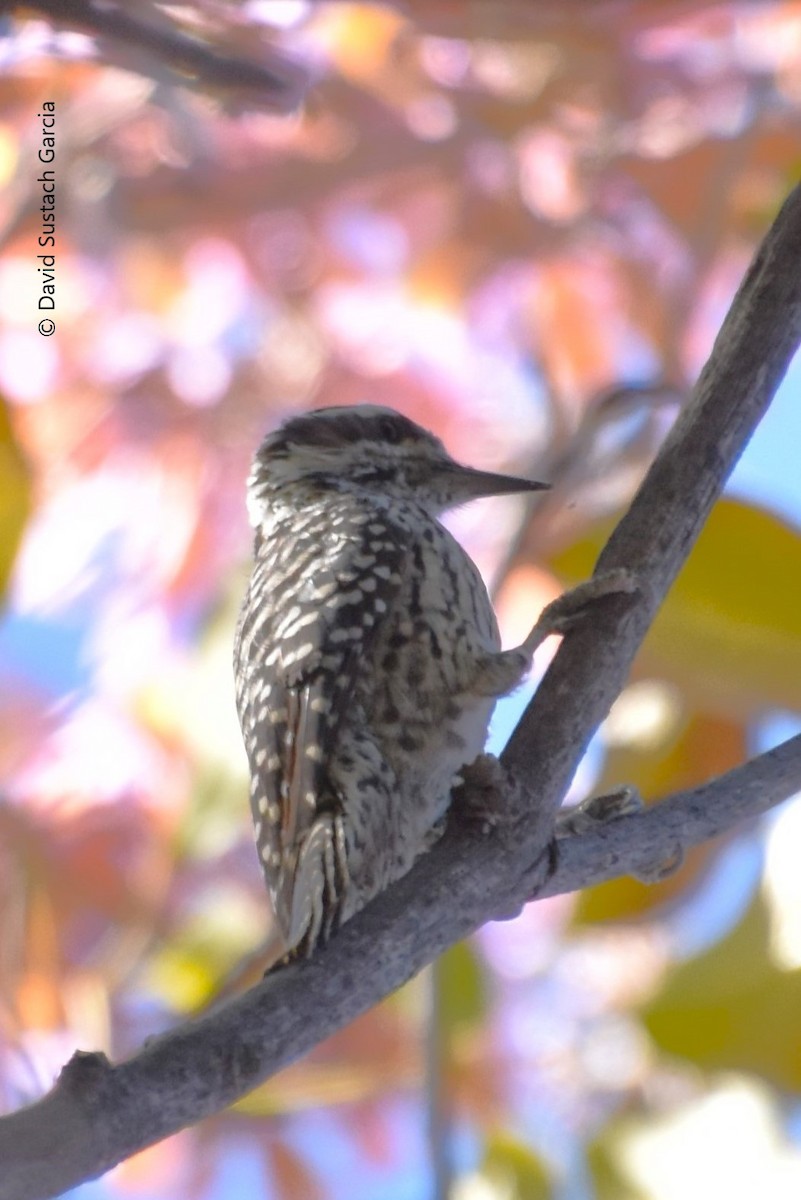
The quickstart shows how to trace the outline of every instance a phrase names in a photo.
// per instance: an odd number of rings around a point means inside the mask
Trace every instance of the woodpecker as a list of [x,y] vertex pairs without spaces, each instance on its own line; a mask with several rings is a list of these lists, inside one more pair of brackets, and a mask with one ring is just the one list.
[[547,484],[478,470],[455,462],[435,436],[392,409],[365,405],[328,408],[293,418],[266,437],[256,453],[247,487],[248,510],[255,533],[254,566],[234,639],[237,707],[250,768],[250,797],[258,851],[272,903],[283,957],[306,956],[377,894],[400,877],[438,839],[459,773],[482,753],[495,700],[517,686],[529,670],[534,650],[549,632],[560,631],[558,615],[537,625],[522,646],[502,652],[495,614],[477,567],[439,520],[444,511],[480,496],[536,492]]

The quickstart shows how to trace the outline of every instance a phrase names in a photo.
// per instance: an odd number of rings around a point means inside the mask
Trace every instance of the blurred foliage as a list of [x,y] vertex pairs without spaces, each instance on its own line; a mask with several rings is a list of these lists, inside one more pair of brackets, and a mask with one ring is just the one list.
[[4,596],[22,534],[31,506],[30,472],[15,437],[9,418],[8,407],[4,399],[0,396],[0,597]]
[[679,965],[668,973],[660,992],[642,1012],[645,1025],[657,1045],[668,1054],[680,1055],[707,1069],[751,1071],[792,1094],[801,1090],[801,969],[782,970],[770,954],[770,923],[767,908],[757,898],[733,931],[702,956]]
[[[540,604],[590,570],[607,531],[628,501],[704,360],[750,252],[800,168],[801,5],[632,0],[611,6],[574,0],[420,0],[399,4],[264,0],[125,6],[157,31],[149,49],[102,26],[48,24],[45,1],[3,19],[0,53],[0,584],[6,603],[0,630],[0,1091],[8,1108],[41,1093],[77,1044],[123,1055],[191,1010],[263,936],[270,918],[249,831],[244,760],[234,713],[229,644],[250,553],[242,490],[252,449],[275,420],[309,406],[381,399],[436,431],[460,459],[551,480],[553,487],[530,511],[495,500],[452,514],[449,523],[493,583],[507,644],[525,635]],[[680,873],[651,890],[628,880],[538,905],[447,954],[438,968],[443,1074],[460,1199],[556,1194],[668,1197],[665,1169],[627,1166],[620,1113],[635,1113],[645,1128],[672,1113],[685,1122],[669,1152],[678,1161],[693,1128],[736,1126],[762,1180],[787,1167],[792,1129],[771,1087],[798,1101],[796,962],[777,958],[771,938],[798,911],[791,872],[770,855],[759,895],[742,857],[801,837],[785,816],[692,854]],[[652,800],[739,763],[764,733],[765,717],[798,720],[801,568],[796,421],[771,449],[781,515],[742,493],[719,504],[658,620],[581,779],[585,787],[633,781]],[[429,1176],[423,1129],[425,990],[417,980],[226,1113],[137,1156],[108,1178],[107,1195],[354,1197],[426,1195]],[[43,102],[56,104],[55,334],[38,332]],[[284,90],[212,75],[209,57],[253,62],[287,83]],[[169,48],[177,35],[201,46],[191,67]],[[719,1084],[721,1069],[746,1080],[740,1091]]]
[[554,1188],[548,1168],[525,1142],[507,1133],[492,1133],[487,1137],[485,1155],[482,1165],[482,1174],[490,1183],[493,1193],[514,1200],[550,1200],[554,1195]]
[[789,1200],[797,1194],[801,1173],[801,1154],[782,1134],[782,1108],[775,1094],[753,1077],[732,1073],[705,1079],[702,1086],[686,1088],[682,1103],[667,1104],[660,1110],[643,1106],[613,1120],[590,1149],[589,1157],[596,1194],[602,1200],[671,1200],[679,1196],[687,1200],[705,1200],[711,1193],[745,1198],[756,1185],[765,1189],[765,1194]]
[[620,1168],[610,1151],[610,1144],[614,1137],[606,1130],[604,1137],[588,1145],[587,1158],[592,1177],[596,1200],[648,1200],[648,1194],[636,1187]]
[[[767,710],[801,711],[801,613],[795,589],[786,582],[801,579],[801,532],[772,514],[738,500],[724,499],[716,506],[648,634],[633,670],[633,683],[613,711],[606,728],[608,752],[600,787],[612,787],[622,779],[636,786],[644,798],[655,799],[727,771],[748,757],[747,729]],[[693,849],[679,872],[650,888],[631,878],[618,879],[588,890],[579,899],[577,917],[593,921],[634,917],[680,895],[719,851],[710,843]],[[606,523],[549,560],[567,586],[589,576],[612,527]]]
[[[801,530],[767,512],[738,500],[724,499],[714,508],[647,637],[638,660],[636,678],[667,679],[680,694],[684,712],[700,711],[737,721],[752,720],[767,708],[801,710],[801,608],[788,580],[801,580]],[[561,579],[571,585],[588,576],[612,529],[607,523],[549,560]]]
[[472,1029],[486,1020],[488,1006],[487,983],[480,963],[473,948],[467,943],[461,943],[452,947],[442,955],[437,965],[438,976],[439,1014],[446,1032],[453,1034],[462,1029]]

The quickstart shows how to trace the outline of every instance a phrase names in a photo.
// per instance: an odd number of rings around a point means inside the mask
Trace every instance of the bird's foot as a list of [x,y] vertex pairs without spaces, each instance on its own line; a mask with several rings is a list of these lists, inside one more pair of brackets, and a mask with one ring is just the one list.
[[[630,785],[623,785],[610,792],[587,799],[580,804],[557,812],[555,824],[555,833],[557,841],[570,836],[590,833],[607,823],[623,817],[642,812],[645,806],[637,788]],[[660,882],[677,871],[684,861],[684,848],[678,840],[668,853],[663,855],[653,865],[639,866],[630,872],[639,881],[648,884]]]
[[600,825],[643,810],[644,804],[638,789],[629,785],[623,785],[618,788],[604,794],[586,799],[577,805],[562,809],[558,812],[555,819],[556,836],[560,838],[573,835],[581,835],[592,831]]
[[545,607],[523,645],[530,655],[551,634],[563,635],[569,632],[586,617],[598,603],[611,596],[620,595],[632,595],[641,589],[640,581],[635,573],[626,568],[615,568],[595,576],[564,593]]
[[507,773],[498,759],[491,754],[481,754],[471,763],[464,766],[459,773],[461,781],[454,790],[451,811],[457,815],[460,822],[470,825],[486,835],[503,822],[506,796],[509,784]]

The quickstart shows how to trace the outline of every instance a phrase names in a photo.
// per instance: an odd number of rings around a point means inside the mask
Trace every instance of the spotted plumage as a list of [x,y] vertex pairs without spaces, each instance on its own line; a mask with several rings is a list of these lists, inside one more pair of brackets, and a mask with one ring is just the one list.
[[266,438],[256,454],[248,486],[248,505],[255,532],[254,568],[237,630],[235,653],[238,709],[251,770],[251,802],[260,858],[274,906],[282,953],[309,953],[341,923],[402,874],[438,836],[458,772],[482,751],[494,699],[519,683],[531,660],[531,646],[501,652],[496,622],[484,584],[474,564],[437,519],[445,509],[477,496],[535,489],[544,485],[464,468],[449,457],[438,439],[393,410],[363,406],[323,410],[293,419]]

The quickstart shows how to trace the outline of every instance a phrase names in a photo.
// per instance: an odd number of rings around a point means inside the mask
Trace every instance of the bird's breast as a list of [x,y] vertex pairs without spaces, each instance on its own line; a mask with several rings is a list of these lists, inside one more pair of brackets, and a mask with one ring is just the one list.
[[445,812],[458,771],[483,751],[494,700],[470,691],[480,661],[501,648],[497,626],[486,588],[473,562],[445,529],[432,522],[427,535],[412,543],[400,592],[376,641],[373,669],[364,677],[372,682],[361,702],[375,737],[395,772],[406,802],[425,810],[424,820],[433,823]]

